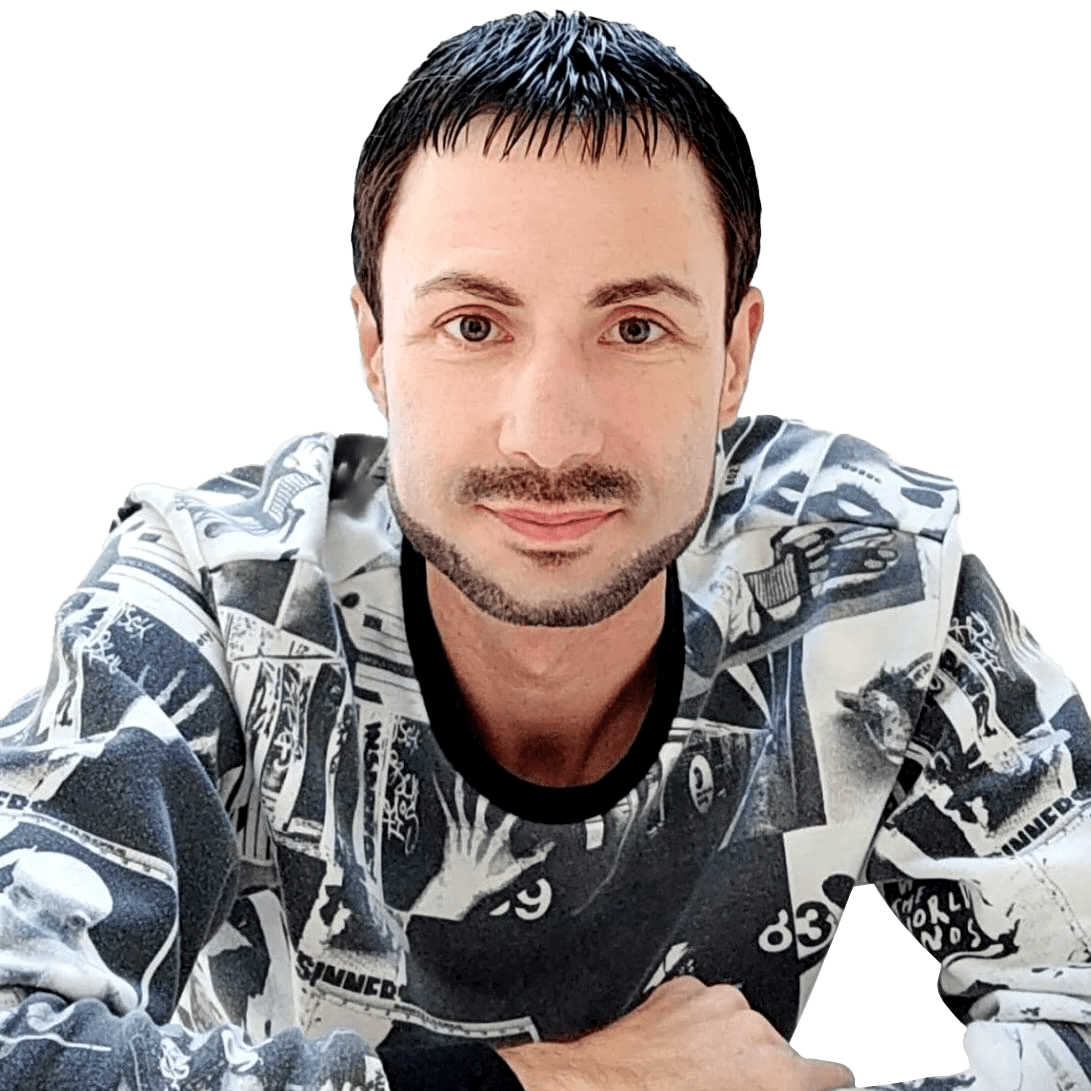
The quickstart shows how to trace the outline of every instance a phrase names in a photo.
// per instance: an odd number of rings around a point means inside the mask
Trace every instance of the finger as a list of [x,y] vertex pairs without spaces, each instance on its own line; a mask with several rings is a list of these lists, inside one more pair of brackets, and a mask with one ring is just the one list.
[[499,889],[518,878],[534,861],[530,859],[517,860],[513,857],[510,846],[510,832],[516,820],[516,816],[508,813],[480,851],[478,864],[488,855],[488,872],[496,884],[495,889]]
[[845,1065],[830,1061],[801,1058],[802,1065],[806,1066],[807,1080],[805,1086],[811,1091],[840,1091],[847,1088],[856,1088],[854,1073]]
[[648,1003],[656,997],[663,999],[672,996],[676,999],[680,996],[703,994],[707,991],[708,987],[695,976],[686,974],[681,974],[668,979],[653,989],[644,1003]]
[[479,794],[477,798],[474,821],[470,836],[470,852],[475,860],[479,860],[484,853],[487,839],[486,813],[488,801],[484,795]]
[[[750,1009],[750,1002],[746,999],[746,995],[738,985],[734,985],[729,981],[722,981],[708,987],[709,992],[715,994],[722,1004],[726,1000],[733,1008],[743,1011]],[[771,1023],[769,1029],[772,1030]]]
[[454,821],[451,813],[447,806],[446,802],[435,775],[432,777],[436,795],[446,820],[449,832],[454,826]]
[[455,788],[454,799],[457,818],[460,825],[464,826],[468,824],[465,812],[465,805],[464,782],[461,776],[456,773],[455,780]]
[[472,834],[468,827],[465,808],[465,783],[462,777],[456,774],[455,783],[454,804],[457,821],[458,841],[459,852],[463,855],[468,855]]
[[555,842],[548,842],[534,851],[529,855],[517,862],[521,865],[521,870],[526,870],[538,863],[542,862],[549,854],[555,846]]
[[509,812],[500,823],[495,832],[494,839],[501,844],[510,842],[510,835],[515,823],[517,820],[517,816]]
[[865,543],[870,544],[885,544],[893,540],[893,534],[885,530],[863,526],[845,531],[838,535],[839,544],[847,544],[857,545]]
[[888,569],[884,563],[872,566],[871,562],[859,562],[853,570],[844,572],[829,578],[826,582],[826,588],[831,590],[843,587],[849,587],[872,582],[879,578]]

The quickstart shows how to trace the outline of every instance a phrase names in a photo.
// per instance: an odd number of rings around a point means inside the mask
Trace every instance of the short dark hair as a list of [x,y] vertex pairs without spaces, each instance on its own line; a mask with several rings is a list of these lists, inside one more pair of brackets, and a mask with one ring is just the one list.
[[584,135],[583,155],[598,161],[611,131],[617,133],[618,151],[623,149],[630,122],[642,138],[644,154],[650,159],[656,147],[660,124],[670,132],[678,149],[683,140],[692,147],[707,172],[722,222],[727,255],[726,336],[753,276],[760,248],[760,201],[751,152],[742,129],[720,96],[669,47],[634,27],[575,13],[531,13],[504,17],[473,28],[438,45],[381,112],[362,149],[356,173],[352,241],[355,277],[382,334],[379,267],[381,249],[399,183],[414,153],[431,142],[436,151],[450,150],[472,119],[485,114],[493,118],[484,143],[484,152],[505,123],[509,125],[502,154],[508,155],[525,135],[528,152],[541,126],[540,157],[554,128],[558,146],[574,121]]

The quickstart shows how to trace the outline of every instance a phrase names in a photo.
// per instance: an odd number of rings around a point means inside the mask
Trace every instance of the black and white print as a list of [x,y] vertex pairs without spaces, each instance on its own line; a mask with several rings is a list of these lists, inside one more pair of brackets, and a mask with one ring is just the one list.
[[578,816],[498,803],[495,774],[462,752],[460,711],[439,687],[445,665],[424,655],[400,533],[388,503],[382,440],[308,435],[283,446],[266,467],[241,468],[186,493],[150,485],[135,490],[99,561],[61,611],[48,682],[0,723],[0,981],[8,1004],[0,1031],[1,1065],[55,1064],[55,1087],[78,1086],[90,1063],[107,1087],[382,1088],[387,1051],[571,1037],[616,1020],[671,975],[735,984],[785,1037],[795,1028],[855,884],[876,882],[899,920],[938,961],[941,997],[967,1024],[967,1072],[894,1086],[903,1091],[1075,1088],[1091,1082],[1091,885],[1084,874],[1091,841],[1091,726],[1077,693],[1031,638],[976,558],[962,556],[953,529],[958,497],[950,481],[898,465],[867,444],[770,418],[742,419],[720,437],[715,501],[698,536],[677,562],[679,687],[644,766],[612,795],[600,791]]

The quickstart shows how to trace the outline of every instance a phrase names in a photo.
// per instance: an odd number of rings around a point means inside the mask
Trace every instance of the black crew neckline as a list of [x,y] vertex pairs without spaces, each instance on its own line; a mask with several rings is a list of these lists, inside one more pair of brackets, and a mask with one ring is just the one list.
[[530,821],[547,824],[571,823],[604,814],[633,790],[647,774],[668,736],[680,699],[684,662],[684,645],[681,596],[676,561],[668,567],[664,622],[656,647],[658,666],[654,697],[638,734],[622,759],[600,779],[592,784],[564,787],[547,787],[524,780],[500,766],[477,741],[470,728],[466,710],[433,619],[427,596],[425,561],[403,533],[401,552],[401,584],[407,641],[432,733],[448,761],[467,783],[501,809]]

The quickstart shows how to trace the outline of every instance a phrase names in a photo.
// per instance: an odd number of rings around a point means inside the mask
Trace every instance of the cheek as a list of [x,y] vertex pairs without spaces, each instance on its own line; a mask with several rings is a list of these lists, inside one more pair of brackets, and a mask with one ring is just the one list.
[[[719,388],[695,388],[691,386],[682,393],[673,393],[668,402],[666,396],[660,404],[670,406],[670,434],[666,441],[668,448],[677,452],[677,458],[691,467],[704,464],[709,451],[713,449],[718,432]],[[661,410],[659,415],[666,421],[667,411]]]
[[400,374],[388,386],[388,428],[390,459],[398,495],[409,512],[421,519],[425,509],[434,508],[442,499],[452,478],[465,460],[465,449],[474,432],[473,422],[453,394],[423,375],[408,381]]
[[676,510],[683,510],[685,514],[692,515],[706,499],[709,483],[714,469],[719,429],[714,406],[702,405],[693,407],[698,411],[690,419],[689,427],[673,436],[673,448],[675,455],[673,470],[677,493]]
[[386,386],[391,416],[391,430],[396,417],[400,431],[408,434],[427,434],[438,440],[473,416],[472,396],[474,385],[468,374],[460,369],[432,365],[428,359],[408,355],[398,359],[396,366],[388,366],[386,373]]

